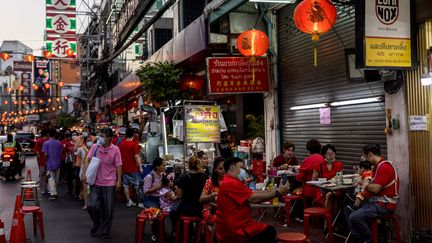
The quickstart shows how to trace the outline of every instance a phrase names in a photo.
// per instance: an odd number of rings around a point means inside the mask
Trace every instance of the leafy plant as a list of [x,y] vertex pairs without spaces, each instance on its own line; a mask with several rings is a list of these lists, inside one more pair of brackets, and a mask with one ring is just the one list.
[[245,117],[248,123],[247,124],[247,136],[252,139],[258,137],[264,138],[265,134],[264,129],[264,119],[263,115],[260,115],[256,117],[255,116],[251,114],[247,114]]
[[57,116],[57,120],[56,124],[61,127],[69,128],[77,124],[78,122],[77,118],[66,113],[62,112]]
[[139,68],[136,73],[140,79],[147,93],[144,98],[150,102],[158,102],[171,101],[177,99],[182,98],[182,93],[180,89],[180,78],[183,72],[183,70],[174,66],[173,62],[157,62],[155,63],[149,63]]

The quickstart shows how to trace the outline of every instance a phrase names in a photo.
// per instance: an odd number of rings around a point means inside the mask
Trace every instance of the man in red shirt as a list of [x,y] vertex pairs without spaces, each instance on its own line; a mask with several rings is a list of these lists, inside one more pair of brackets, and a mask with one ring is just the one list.
[[64,171],[64,176],[67,184],[68,190],[68,194],[72,195],[73,187],[74,172],[73,163],[73,150],[74,146],[72,143],[71,138],[71,134],[68,130],[64,135],[64,139],[60,142],[62,146],[61,161]]
[[275,167],[279,169],[280,170],[286,170],[291,165],[298,165],[298,162],[296,157],[294,156],[295,146],[292,142],[288,142],[286,144],[285,142],[283,149],[283,153],[274,158],[273,163],[273,167]]
[[365,183],[367,184],[364,191],[364,197],[369,199],[359,209],[351,213],[348,218],[348,225],[353,235],[361,242],[371,242],[371,231],[369,227],[369,222],[373,219],[380,218],[383,216],[394,213],[398,197],[399,184],[399,180],[396,169],[392,163],[383,159],[381,155],[380,146],[378,145],[368,145],[363,150],[364,157],[374,165],[373,171],[375,176],[373,178],[370,183]]
[[139,185],[140,179],[140,175],[138,172],[142,173],[143,169],[141,166],[139,152],[139,148],[138,144],[132,141],[133,140],[134,132],[132,128],[128,128],[126,131],[126,136],[125,141],[121,142],[119,146],[123,164],[122,165],[122,174],[124,193],[127,200],[127,206],[129,207],[137,205],[130,199],[129,186],[131,183],[137,191]]
[[238,178],[242,164],[242,160],[236,157],[230,157],[224,164],[224,168],[226,173],[221,183],[217,197],[216,226],[216,235],[219,241],[224,242],[264,242],[268,243],[272,242],[276,242],[276,229],[272,226],[257,222],[252,217],[252,215],[250,203],[259,203],[271,200],[275,197],[280,197],[287,194],[289,189],[289,183],[280,186],[277,190],[265,191],[260,191],[254,192],[247,188]]
[[41,136],[36,142],[35,147],[35,151],[37,156],[37,160],[39,169],[39,177],[41,192],[42,194],[46,194],[48,193],[47,188],[47,179],[46,160],[45,155],[42,151],[42,147],[44,142],[48,140],[48,130],[46,129],[42,129],[41,132]]

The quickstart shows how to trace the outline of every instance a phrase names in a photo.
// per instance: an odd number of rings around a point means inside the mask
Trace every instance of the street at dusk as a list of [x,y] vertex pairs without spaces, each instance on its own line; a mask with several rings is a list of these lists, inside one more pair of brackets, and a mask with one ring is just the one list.
[[57,242],[260,243],[432,243],[432,124],[432,0],[40,0],[3,0],[0,4],[0,113],[0,243]]

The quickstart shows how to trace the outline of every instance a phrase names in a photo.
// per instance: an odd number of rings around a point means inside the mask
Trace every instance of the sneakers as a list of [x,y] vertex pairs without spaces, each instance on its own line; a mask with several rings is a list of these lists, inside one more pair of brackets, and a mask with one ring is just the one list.
[[144,208],[144,207],[143,203],[139,203],[138,206],[140,208]]
[[135,204],[131,199],[129,199],[127,205],[126,204],[127,207],[136,206],[136,202]]
[[56,195],[52,195],[54,196],[49,196],[49,198],[47,199],[52,200],[57,200],[58,196]]

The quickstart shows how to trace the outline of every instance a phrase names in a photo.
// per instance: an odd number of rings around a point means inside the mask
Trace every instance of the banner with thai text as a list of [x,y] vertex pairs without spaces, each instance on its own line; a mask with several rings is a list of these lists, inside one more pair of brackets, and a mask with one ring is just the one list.
[[220,120],[219,122],[220,107],[217,105],[185,105],[185,118],[186,140],[188,142],[197,142],[220,143]]

